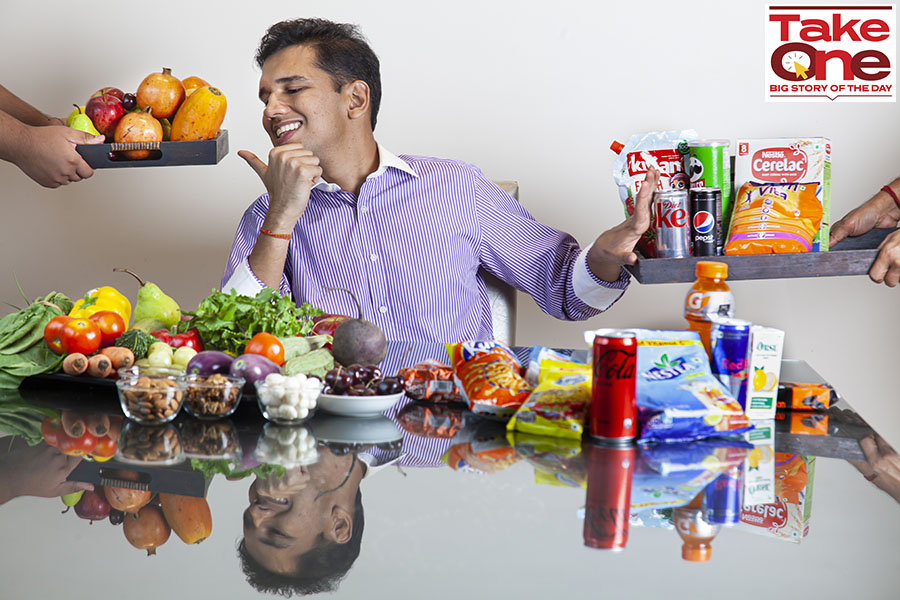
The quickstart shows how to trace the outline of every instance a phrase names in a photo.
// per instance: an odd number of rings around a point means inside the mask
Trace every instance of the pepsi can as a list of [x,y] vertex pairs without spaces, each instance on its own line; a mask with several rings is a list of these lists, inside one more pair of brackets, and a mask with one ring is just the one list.
[[689,196],[687,190],[667,190],[655,192],[653,196],[652,211],[652,223],[656,238],[656,258],[683,258],[691,255],[690,229],[690,215]]
[[733,397],[740,403],[741,407],[745,410],[748,375],[748,357],[751,323],[750,321],[725,317],[712,316],[710,334],[711,365],[714,373],[721,383],[729,389]]
[[690,189],[691,239],[692,255],[697,256],[714,256],[722,254],[722,198],[721,191],[717,188],[705,187]]
[[742,486],[742,476],[741,463],[723,472],[705,488],[703,501],[706,511],[706,518],[709,523],[730,526],[739,522],[742,504],[741,498]]

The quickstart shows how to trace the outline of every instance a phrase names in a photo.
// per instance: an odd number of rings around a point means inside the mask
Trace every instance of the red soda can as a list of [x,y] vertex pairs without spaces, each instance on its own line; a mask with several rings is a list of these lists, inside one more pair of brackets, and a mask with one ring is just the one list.
[[635,380],[637,341],[632,332],[609,329],[597,331],[593,344],[593,370],[592,393],[589,416],[589,435],[601,442],[620,444],[632,441],[637,435]]
[[586,443],[583,448],[587,462],[587,491],[583,537],[585,546],[593,548],[620,551],[624,549],[627,543],[630,512],[630,499],[636,449],[632,446],[625,447],[603,446]]

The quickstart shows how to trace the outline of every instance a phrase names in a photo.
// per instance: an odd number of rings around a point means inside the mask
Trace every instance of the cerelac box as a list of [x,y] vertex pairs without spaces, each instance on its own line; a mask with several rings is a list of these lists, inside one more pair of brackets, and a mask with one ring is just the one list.
[[772,183],[818,183],[817,196],[823,206],[823,216],[819,231],[813,240],[812,251],[828,251],[830,229],[831,143],[827,137],[803,138],[737,139],[733,190],[738,190],[745,182]]
[[742,507],[738,529],[797,543],[808,534],[811,515],[813,484],[815,468],[815,457],[793,454],[775,453],[775,499],[773,503]]
[[776,404],[784,340],[784,331],[763,326],[753,325],[750,330],[750,339],[748,353],[748,382],[744,410],[749,419],[774,419],[776,414]]

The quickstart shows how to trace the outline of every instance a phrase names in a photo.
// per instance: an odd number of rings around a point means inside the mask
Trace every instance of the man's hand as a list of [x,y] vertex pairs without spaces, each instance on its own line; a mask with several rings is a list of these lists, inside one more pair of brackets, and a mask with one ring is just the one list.
[[32,447],[16,439],[8,449],[8,453],[0,457],[0,478],[1,482],[0,503],[19,496],[55,497],[81,490],[93,489],[91,483],[66,481],[66,478],[81,461],[82,457],[66,456],[56,448],[43,443]]
[[651,222],[650,205],[653,193],[657,188],[659,180],[659,172],[651,166],[635,199],[635,209],[633,214],[620,224],[602,233],[593,244],[587,255],[588,265],[595,276],[604,281],[613,282],[619,278],[622,266],[636,263],[637,257],[633,250],[636,244],[649,227]]
[[244,150],[239,151],[238,155],[245,160],[261,179],[265,186],[269,196],[269,206],[265,227],[277,232],[290,232],[306,208],[312,188],[322,175],[322,170],[319,164],[319,158],[300,144],[296,143],[273,148],[269,153],[267,165],[251,152]]
[[[889,228],[897,226],[900,215],[900,209],[886,192],[880,191],[872,199],[851,211],[831,227],[830,246],[834,246],[847,237],[859,236],[875,228]],[[885,238],[879,246],[879,253],[869,272],[870,279],[877,283],[884,283],[890,287],[895,287],[900,280],[900,232],[894,232]]]
[[43,127],[24,127],[22,136],[15,148],[10,150],[10,160],[31,178],[44,187],[54,188],[91,177],[94,171],[74,148],[79,144],[96,144],[103,143],[104,139],[103,135],[96,136],[64,126],[50,125]]
[[900,503],[900,457],[894,449],[882,438],[876,434],[864,437],[858,442],[866,458],[866,462],[850,461],[865,477],[869,481],[892,496],[896,500]]

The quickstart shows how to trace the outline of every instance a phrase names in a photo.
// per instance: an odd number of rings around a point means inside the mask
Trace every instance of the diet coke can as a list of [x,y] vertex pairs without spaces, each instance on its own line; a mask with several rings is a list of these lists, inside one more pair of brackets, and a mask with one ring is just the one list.
[[589,416],[589,435],[599,441],[614,444],[626,444],[632,441],[637,435],[635,380],[637,340],[633,333],[625,330],[609,330],[599,330],[593,340],[593,368],[592,397]]
[[624,549],[627,543],[630,512],[630,500],[636,451],[635,447],[608,447],[584,443],[583,450],[586,456],[587,476],[587,488],[583,534],[585,546],[593,548],[620,551]]
[[674,190],[658,191],[654,193],[652,205],[652,225],[656,236],[657,258],[682,258],[690,256],[691,252],[690,229],[689,192],[685,190]]
[[691,236],[692,256],[714,256],[722,254],[722,220],[721,216],[722,198],[721,191],[717,188],[695,188],[690,190]]

